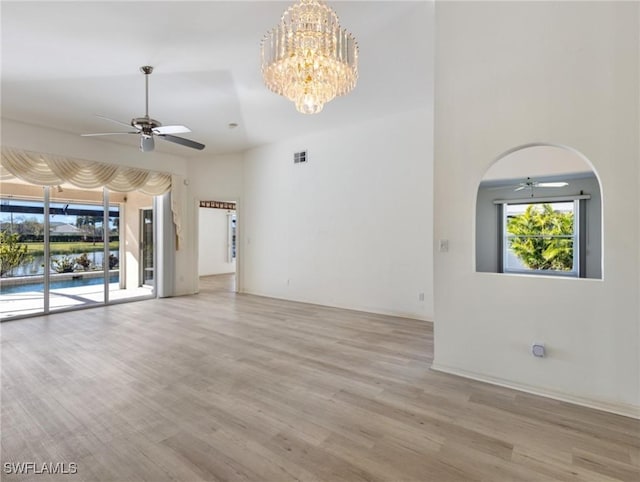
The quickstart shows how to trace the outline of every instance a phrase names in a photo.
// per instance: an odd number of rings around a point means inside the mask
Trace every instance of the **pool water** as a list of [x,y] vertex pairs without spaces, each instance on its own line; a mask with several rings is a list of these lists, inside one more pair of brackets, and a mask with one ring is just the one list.
[[[50,290],[65,288],[85,286],[96,285],[101,285],[104,281],[104,277],[97,277],[95,278],[87,278],[69,279],[50,282]],[[44,292],[44,283],[32,283],[30,284],[24,284],[0,288],[0,294],[9,294],[29,292]],[[119,273],[114,273],[109,276],[109,283],[115,283],[119,282]]]

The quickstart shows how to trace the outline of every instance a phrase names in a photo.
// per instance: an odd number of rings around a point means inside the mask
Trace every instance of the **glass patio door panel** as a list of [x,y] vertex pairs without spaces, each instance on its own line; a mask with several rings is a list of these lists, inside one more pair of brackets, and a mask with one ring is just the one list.
[[[111,241],[109,260],[110,260],[110,279],[108,295],[108,302],[118,302],[126,299],[141,298],[147,298],[154,295],[153,258],[152,243],[149,249],[144,247],[153,241],[153,211],[151,207],[154,201],[153,197],[139,192],[133,192],[125,194],[109,191],[109,229]],[[119,240],[118,251],[113,245],[116,240]],[[145,255],[150,262],[144,263]]]
[[[8,181],[0,183],[0,228],[2,247],[0,259],[0,319],[43,313],[45,309],[44,269],[45,262],[44,249],[45,197],[43,188],[30,190],[31,200],[26,200],[19,197],[25,190],[25,185]],[[39,191],[42,197],[38,200],[34,194]]]
[[109,292],[119,291],[124,284],[124,274],[121,268],[121,260],[122,256],[120,246],[120,220],[121,212],[119,204],[110,204],[109,208],[108,227],[107,232],[109,247],[109,254],[106,265],[109,272]]
[[100,201],[103,197],[102,191],[86,193],[87,197],[95,198],[97,202],[75,202],[65,199],[65,191],[52,188],[50,193],[49,216],[49,259],[47,265],[49,269],[49,307],[51,311],[79,307],[92,304],[102,304],[105,300],[105,263],[109,263],[105,256],[105,241],[108,242],[108,228],[104,222],[104,208]]

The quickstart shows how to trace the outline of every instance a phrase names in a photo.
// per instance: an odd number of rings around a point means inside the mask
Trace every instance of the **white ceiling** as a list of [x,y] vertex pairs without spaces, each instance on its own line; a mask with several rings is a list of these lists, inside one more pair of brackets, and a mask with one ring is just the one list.
[[[431,104],[432,96],[430,52],[433,38],[432,5],[425,1],[351,2],[329,2],[339,15],[342,25],[354,34],[360,46],[360,79],[354,91],[329,103],[319,115],[305,116],[296,112],[293,103],[267,90],[261,80],[259,46],[265,32],[276,25],[283,11],[291,2],[252,1],[201,2],[92,2],[15,2],[3,0],[1,4],[2,117],[40,126],[46,126],[76,134],[118,130],[118,126],[95,117],[99,114],[128,123],[131,118],[144,115],[144,78],[138,68],[144,64],[156,67],[150,79],[150,115],[164,124],[185,124],[194,131],[184,136],[206,144],[206,150],[200,152],[165,142],[156,142],[157,150],[188,157],[233,152],[315,131],[351,124]],[[99,140],[129,144],[137,150],[137,136],[110,136]],[[232,130],[227,127],[232,121],[240,126]]]

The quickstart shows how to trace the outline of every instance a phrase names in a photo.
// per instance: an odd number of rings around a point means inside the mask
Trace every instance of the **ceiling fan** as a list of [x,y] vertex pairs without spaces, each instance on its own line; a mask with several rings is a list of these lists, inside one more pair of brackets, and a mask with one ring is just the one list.
[[145,92],[146,96],[145,111],[144,117],[139,117],[133,118],[129,124],[112,119],[97,114],[97,117],[129,128],[133,127],[136,131],[82,134],[82,136],[104,136],[113,135],[132,134],[140,136],[140,150],[143,152],[149,152],[154,150],[155,145],[154,136],[187,147],[199,150],[204,149],[205,145],[195,141],[173,135],[192,131],[188,127],[181,125],[172,125],[164,126],[158,121],[149,117],[149,77],[153,70],[153,66],[142,66],[140,69],[145,76]]
[[502,185],[494,187],[489,187],[488,190],[498,190],[513,189],[514,192],[521,191],[527,189],[533,190],[535,188],[558,188],[567,186],[569,183],[565,181],[543,182],[537,181],[527,176],[526,180],[516,184]]
[[551,182],[540,182],[533,180],[528,176],[526,180],[518,184],[514,191],[520,191],[525,189],[544,188],[558,188],[567,186],[568,182],[563,181]]

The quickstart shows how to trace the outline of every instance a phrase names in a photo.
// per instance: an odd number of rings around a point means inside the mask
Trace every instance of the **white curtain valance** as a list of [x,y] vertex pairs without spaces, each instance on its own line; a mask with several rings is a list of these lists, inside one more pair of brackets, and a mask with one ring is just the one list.
[[154,196],[163,194],[171,188],[171,175],[144,170],[113,165],[99,162],[68,158],[60,156],[45,154],[5,147],[2,147],[0,161],[0,179],[5,180],[15,177],[30,183],[38,185],[50,186],[68,183],[80,188],[91,189],[101,187],[106,187],[113,191],[122,192],[139,191],[145,194]]

